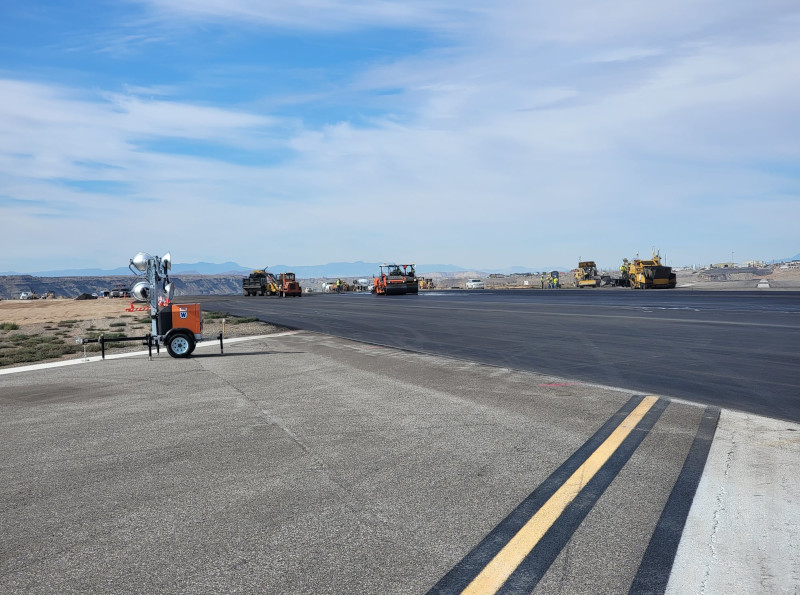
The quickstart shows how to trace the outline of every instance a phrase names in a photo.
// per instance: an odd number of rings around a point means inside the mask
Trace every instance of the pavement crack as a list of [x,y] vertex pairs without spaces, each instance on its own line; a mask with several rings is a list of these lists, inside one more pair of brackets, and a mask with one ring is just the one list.
[[732,445],[726,456],[723,475],[723,479],[719,490],[715,498],[715,505],[709,542],[709,547],[711,554],[710,561],[706,566],[703,578],[698,593],[706,593],[709,580],[711,576],[711,566],[718,561],[718,552],[716,546],[718,539],[719,528],[722,516],[725,512],[725,503],[728,493],[726,486],[729,479],[731,467],[737,446],[734,439]]
[[316,454],[314,450],[303,441],[300,437],[295,434],[281,418],[271,414],[266,410],[262,410],[262,413],[268,421],[278,427],[296,444],[317,463],[317,468],[327,473],[327,467],[323,459]]
[[294,443],[300,447],[303,452],[311,456],[317,464],[319,469],[326,471],[327,469],[323,460],[315,454],[309,446],[293,432],[289,428],[285,422],[276,416],[272,415],[269,411],[259,408],[258,402],[237,386],[227,378],[218,373],[214,372],[203,366],[209,372],[215,375],[222,382],[228,386],[241,396],[241,398],[251,405],[254,409],[258,409],[268,423],[275,425],[283,431]]

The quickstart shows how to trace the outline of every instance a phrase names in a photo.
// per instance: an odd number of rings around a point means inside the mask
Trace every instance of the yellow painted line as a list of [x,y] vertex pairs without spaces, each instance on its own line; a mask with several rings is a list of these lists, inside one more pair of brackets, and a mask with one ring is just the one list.
[[657,397],[647,396],[642,401],[611,434],[553,495],[486,566],[464,590],[462,594],[473,595],[494,594],[500,588],[579,493],[614,453],[625,439],[657,401]]

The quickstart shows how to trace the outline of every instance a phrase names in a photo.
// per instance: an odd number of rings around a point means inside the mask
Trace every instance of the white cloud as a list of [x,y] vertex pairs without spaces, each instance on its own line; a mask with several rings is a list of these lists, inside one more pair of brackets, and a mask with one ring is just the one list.
[[587,62],[627,62],[635,60],[639,60],[653,57],[663,55],[663,50],[653,48],[631,47],[622,47],[613,49],[588,58]]
[[319,30],[349,30],[372,26],[404,27],[409,26],[447,26],[448,19],[463,13],[470,3],[456,3],[434,0],[141,0],[154,14],[163,19],[192,19],[202,21],[225,19],[235,22],[286,28],[297,28]]
[[[152,0],[147,4],[163,18],[224,19],[276,26],[350,28],[396,23],[449,31],[453,45],[384,63],[373,61],[339,83],[338,93],[352,101],[352,114],[368,105],[372,114],[368,126],[347,118],[313,126],[266,113],[255,105],[286,105],[292,96],[268,97],[248,107],[203,104],[180,97],[180,85],[90,93],[60,85],[0,80],[0,209],[14,221],[9,241],[36,228],[47,239],[31,249],[43,258],[56,247],[68,220],[75,254],[85,254],[98,239],[124,263],[133,251],[169,249],[189,260],[238,260],[244,264],[291,263],[396,258],[489,266],[570,263],[580,255],[609,263],[656,245],[679,263],[718,259],[715,249],[759,258],[796,252],[795,222],[800,216],[798,170],[800,127],[800,42],[785,35],[785,23],[797,17],[793,3],[769,2],[756,11],[751,3],[683,2],[657,6],[622,2],[573,2],[545,6],[521,2],[492,7],[441,2],[365,3],[309,2],[188,2]],[[254,154],[279,149],[284,158],[268,165],[246,165],[225,157],[226,148]],[[156,151],[159,144],[178,140],[216,148],[200,157]],[[100,194],[67,182],[95,180],[125,184],[125,192]],[[326,102],[325,92],[298,94],[297,105]],[[241,233],[243,225],[264,225],[264,236]],[[769,226],[756,225],[742,212],[770,218]],[[467,19],[464,6],[478,16]],[[6,207],[3,195],[16,201]]]

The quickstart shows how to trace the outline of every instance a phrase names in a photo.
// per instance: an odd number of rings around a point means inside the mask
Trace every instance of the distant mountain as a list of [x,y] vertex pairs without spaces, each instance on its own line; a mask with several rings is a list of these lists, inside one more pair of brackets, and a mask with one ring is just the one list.
[[[300,278],[369,277],[378,274],[381,262],[335,262],[326,264],[294,266],[280,264],[267,267],[272,273],[293,272]],[[235,262],[230,261],[222,263],[198,262],[194,263],[173,263],[171,274],[212,275],[245,275],[264,266],[242,266]],[[467,268],[451,264],[416,264],[417,274],[444,273],[468,273],[485,274],[494,273],[509,274],[550,270],[570,270],[563,267],[534,267],[514,266],[498,269],[485,269]],[[2,272],[0,276],[18,276],[27,275],[37,277],[90,277],[133,276],[128,267],[118,267],[114,269],[101,269],[97,268],[48,270],[30,273]],[[396,261],[385,261],[391,263]]]
[[41,271],[34,272],[26,275],[41,277],[84,277],[109,276],[132,275],[131,271],[126,267],[119,267],[114,269],[69,269]]
[[173,263],[171,273],[176,274],[231,274],[248,273],[259,267],[245,267],[234,262],[229,261],[221,264],[203,262],[180,264],[182,263]]
[[783,262],[794,261],[800,260],[800,253],[799,253],[792,257],[775,260],[775,262],[779,263]]
[[438,272],[466,272],[472,270],[470,269],[448,264],[420,264],[415,267],[416,272],[420,274]]
[[340,262],[317,265],[293,266],[280,264],[268,266],[268,270],[273,273],[294,272],[298,278],[318,278],[351,277],[368,276],[378,271],[378,264],[374,263],[368,263],[361,261],[356,262]]
[[572,267],[557,266],[541,267],[537,266],[537,267],[512,266],[500,269],[491,269],[484,271],[488,273],[502,274],[508,275],[526,273],[551,271],[555,270],[560,271],[569,271]]
[[[100,269],[96,268],[84,269],[69,269],[38,271],[32,273],[2,272],[0,276],[12,276],[27,275],[39,277],[94,277],[128,275],[133,275],[128,267],[118,267],[114,269]],[[232,274],[249,273],[254,267],[244,267],[231,261],[219,264],[203,262],[191,263],[173,263],[171,273],[176,274]]]
[[[15,276],[0,276],[0,299],[16,299],[22,291],[33,291],[43,296],[51,291],[58,298],[74,298],[83,293],[97,293],[110,289],[119,284],[128,285],[136,279],[129,273],[123,276],[89,276],[83,275],[75,277]],[[234,275],[202,275],[184,274],[171,278],[175,288],[176,295],[241,295],[241,272]]]
[[[368,262],[358,261],[356,262],[341,262],[329,263],[324,265],[298,266],[279,265],[269,266],[269,270],[274,273],[293,271],[298,278],[370,277],[378,274],[379,269],[383,262]],[[454,272],[471,270],[453,265],[436,264],[428,265],[415,265],[415,270],[420,274],[434,272]],[[390,264],[395,261],[386,261]]]

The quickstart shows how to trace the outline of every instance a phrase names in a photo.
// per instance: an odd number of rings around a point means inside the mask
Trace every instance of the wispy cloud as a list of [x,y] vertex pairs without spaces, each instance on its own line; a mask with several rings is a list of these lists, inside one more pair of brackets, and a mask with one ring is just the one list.
[[[249,38],[264,55],[263,62],[228,55],[222,62],[183,64],[186,80],[137,73],[124,82],[90,86],[10,76],[0,80],[0,193],[8,198],[0,206],[13,225],[12,238],[35,232],[49,238],[32,249],[41,259],[63,244],[63,222],[69,221],[71,253],[82,254],[100,240],[118,261],[141,249],[185,251],[187,259],[303,263],[390,258],[453,262],[482,266],[567,262],[586,255],[609,264],[656,244],[680,262],[720,259],[736,244],[738,253],[767,258],[772,251],[793,253],[800,208],[800,110],[794,100],[800,91],[800,46],[787,23],[798,24],[796,3],[773,1],[756,7],[750,2],[686,1],[655,7],[615,1],[552,4],[417,2],[285,2],[146,0],[142,24],[177,31],[170,48],[206,40],[202,25]],[[276,79],[281,48],[257,46],[267,31],[300,32],[332,40],[383,27],[437,32],[437,42],[398,53],[364,52],[320,67],[313,54],[296,68],[321,73],[298,87]],[[265,235],[242,233],[243,225],[264,225]],[[767,229],[743,212],[770,218]],[[40,221],[44,214],[59,214],[62,220]]]
[[235,22],[284,28],[322,30],[350,30],[368,27],[444,26],[447,22],[463,16],[470,6],[471,2],[456,3],[438,0],[267,0],[143,0],[143,4],[161,18],[172,19],[192,19],[202,21],[225,19]]

